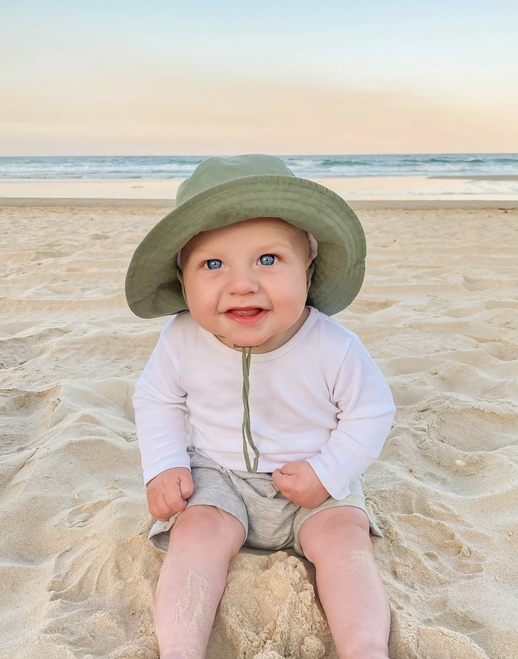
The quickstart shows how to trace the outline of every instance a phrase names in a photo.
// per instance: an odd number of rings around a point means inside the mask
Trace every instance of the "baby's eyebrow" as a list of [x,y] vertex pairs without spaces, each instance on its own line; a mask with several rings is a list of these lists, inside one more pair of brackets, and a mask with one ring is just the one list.
[[[284,242],[277,241],[273,243],[260,243],[249,245],[256,251],[261,253],[261,254],[279,250],[279,249],[288,248],[293,245],[288,241]],[[224,254],[224,250],[229,249],[225,246],[214,247],[206,246],[201,246],[199,247],[195,247],[190,253],[190,255],[194,255],[201,256],[210,255],[211,258],[218,254]],[[232,250],[232,253],[234,253],[239,250]]]
[[266,243],[257,248],[259,252],[260,251],[265,252],[274,251],[288,247],[292,247],[293,243],[290,241],[277,241],[274,243]]
[[[203,245],[195,246],[189,249],[187,253],[187,258],[190,259],[194,256],[194,258],[198,259],[207,260],[213,258],[217,258],[217,254],[222,248],[215,248]],[[186,259],[184,254],[185,246],[177,253],[176,262],[179,268],[182,269],[182,262],[185,266]]]

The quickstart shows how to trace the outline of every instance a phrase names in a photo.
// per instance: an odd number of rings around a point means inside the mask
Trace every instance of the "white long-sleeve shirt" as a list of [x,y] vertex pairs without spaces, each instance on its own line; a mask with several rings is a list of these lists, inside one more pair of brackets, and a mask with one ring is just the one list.
[[[394,411],[392,396],[384,377],[356,335],[329,317],[312,308],[302,328],[286,344],[271,352],[252,355],[249,398],[252,436],[260,454],[258,472],[271,472],[289,462],[307,459],[330,495],[339,500],[347,496],[349,483],[360,475],[378,456],[390,429]],[[199,453],[232,470],[247,470],[243,456],[242,424],[243,416],[241,351],[231,349],[197,325],[189,313],[182,313],[167,322],[156,347],[137,384],[133,400],[145,482],[171,467],[190,467],[186,449],[186,418],[191,426],[190,442]]]

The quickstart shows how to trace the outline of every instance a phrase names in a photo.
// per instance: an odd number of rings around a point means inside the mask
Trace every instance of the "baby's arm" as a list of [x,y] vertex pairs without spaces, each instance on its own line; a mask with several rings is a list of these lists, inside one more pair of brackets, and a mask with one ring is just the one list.
[[286,498],[303,507],[309,509],[315,508],[322,504],[330,495],[323,485],[310,464],[306,461],[298,461],[286,464],[280,469],[276,469],[273,473],[273,484]]
[[184,510],[186,506],[186,502],[193,492],[193,482],[189,469],[182,467],[176,467],[165,470],[152,479],[147,485],[146,490],[149,510],[152,516],[161,521],[166,521],[173,515]]
[[186,431],[185,418],[187,411],[185,402],[186,394],[179,381],[178,367],[175,350],[171,347],[175,345],[174,323],[170,320],[163,331],[159,341],[136,385],[133,399],[137,429],[149,509],[151,514],[157,519],[164,521],[185,508],[185,500],[192,496],[193,486],[189,467],[190,463],[186,448]]
[[328,441],[322,445],[320,452],[307,460],[324,486],[333,498],[340,500],[349,495],[349,484],[359,477],[374,461],[379,455],[390,429],[395,409],[390,391],[381,371],[355,335],[331,384],[330,393],[338,409],[336,427],[331,433]]
[[331,381],[332,385],[330,392],[338,409],[336,428],[332,431],[329,439],[315,456],[304,461],[289,463],[274,472],[273,483],[288,499],[306,508],[316,508],[330,496],[340,500],[349,494],[349,483],[356,479],[378,457],[391,425],[394,409],[391,393],[382,374],[357,337],[355,337],[342,363]]

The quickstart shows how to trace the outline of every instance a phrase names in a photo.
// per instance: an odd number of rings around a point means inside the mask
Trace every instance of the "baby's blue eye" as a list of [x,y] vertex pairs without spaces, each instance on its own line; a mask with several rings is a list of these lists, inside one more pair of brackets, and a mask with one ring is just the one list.
[[208,269],[217,269],[221,268],[222,264],[221,260],[217,259],[209,259],[211,260],[207,260],[206,265]]
[[271,254],[265,254],[261,256],[259,260],[262,265],[269,266],[274,264],[276,260],[275,256]]

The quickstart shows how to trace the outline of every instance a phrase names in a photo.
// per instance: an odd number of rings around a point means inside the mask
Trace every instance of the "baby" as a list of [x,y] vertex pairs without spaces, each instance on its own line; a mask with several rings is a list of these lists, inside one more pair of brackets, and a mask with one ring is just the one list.
[[136,387],[134,404],[149,510],[156,520],[149,537],[153,545],[166,553],[156,594],[156,627],[161,659],[204,658],[217,607],[224,591],[229,563],[243,545],[272,550],[291,548],[315,564],[318,591],[340,659],[388,659],[389,607],[381,578],[373,558],[369,532],[381,535],[365,504],[362,488],[363,472],[378,457],[391,425],[394,408],[388,385],[356,335],[328,316],[345,308],[356,296],[364,279],[365,237],[357,217],[343,199],[323,186],[294,176],[281,159],[261,154],[228,158],[210,158],[201,163],[179,189],[176,208],[151,231],[136,250],[128,271],[125,294],[134,313],[146,318],[172,314]]

